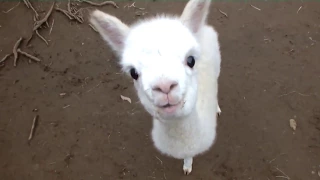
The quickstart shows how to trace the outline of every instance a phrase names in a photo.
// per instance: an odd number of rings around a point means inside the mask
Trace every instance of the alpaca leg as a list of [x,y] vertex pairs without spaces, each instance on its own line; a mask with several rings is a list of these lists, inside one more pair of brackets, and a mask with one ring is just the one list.
[[186,158],[184,159],[183,170],[185,175],[189,175],[191,173],[192,169],[193,158]]
[[217,106],[217,112],[219,117],[221,113],[221,110],[218,104]]

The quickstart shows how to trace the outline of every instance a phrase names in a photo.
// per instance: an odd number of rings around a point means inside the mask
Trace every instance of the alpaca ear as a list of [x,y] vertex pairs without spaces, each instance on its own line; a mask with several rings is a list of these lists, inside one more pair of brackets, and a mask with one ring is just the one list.
[[211,5],[211,0],[190,0],[185,7],[181,16],[181,20],[193,33],[197,33],[200,28],[206,23],[207,16],[209,11],[210,3]]
[[129,27],[117,18],[98,10],[96,10],[91,14],[90,21],[92,24],[97,30],[102,37],[111,47],[117,54],[119,56],[120,56],[124,48],[125,39],[129,30]]

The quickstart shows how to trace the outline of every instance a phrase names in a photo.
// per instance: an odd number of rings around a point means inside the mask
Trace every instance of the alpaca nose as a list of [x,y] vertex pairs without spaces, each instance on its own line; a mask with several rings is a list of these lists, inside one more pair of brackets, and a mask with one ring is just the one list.
[[169,91],[172,91],[178,84],[177,82],[171,81],[162,81],[158,83],[153,87],[154,92],[155,91],[160,92],[167,94],[171,92]]

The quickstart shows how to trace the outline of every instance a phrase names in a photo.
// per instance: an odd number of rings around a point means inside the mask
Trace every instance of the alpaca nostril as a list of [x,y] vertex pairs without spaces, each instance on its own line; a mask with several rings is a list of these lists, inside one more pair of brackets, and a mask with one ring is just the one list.
[[177,83],[173,83],[172,85],[171,83],[170,90],[174,89],[177,85]]
[[156,87],[152,89],[159,92],[162,92],[161,88],[157,87]]
[[178,85],[176,82],[162,82],[153,87],[153,90],[159,92],[167,94],[172,90]]

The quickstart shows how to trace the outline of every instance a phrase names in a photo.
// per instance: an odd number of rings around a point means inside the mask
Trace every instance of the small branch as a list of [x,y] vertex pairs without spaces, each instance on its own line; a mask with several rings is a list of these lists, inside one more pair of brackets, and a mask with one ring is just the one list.
[[98,32],[92,24],[89,24],[90,27],[96,32]]
[[68,0],[67,9],[69,13],[69,15],[73,17],[73,19],[77,20],[78,22],[82,24],[84,22],[82,13],[81,11],[76,9],[75,7],[71,7],[71,3],[70,0]]
[[160,158],[159,158],[156,156],[155,156],[160,162],[162,166],[163,163]]
[[71,9],[71,4],[70,6],[71,2],[72,1],[68,0],[67,7],[68,12],[72,14]]
[[15,6],[6,11],[3,11],[3,13],[8,13],[18,6],[20,3],[19,1]]
[[58,8],[54,8],[58,11],[61,12],[67,16],[70,20],[73,20],[75,18],[71,17],[73,16],[69,14],[69,12],[63,9],[56,7]]
[[253,8],[258,10],[261,11],[261,9],[250,4],[251,8],[252,6]]
[[97,3],[87,0],[82,0],[82,2],[84,2],[94,6],[101,6],[108,5],[112,5],[116,8],[119,8],[117,5],[114,1],[106,1],[101,3]]
[[56,10],[61,12],[67,16],[70,20],[76,20],[80,23],[83,23],[83,17],[79,17],[83,15],[81,14],[77,15],[77,14],[79,11],[79,10],[74,13],[72,11],[70,3],[70,0],[69,0],[67,6],[67,10],[62,9],[57,7]]
[[18,52],[23,55],[31,59],[32,60],[37,61],[35,62],[40,62],[41,60],[34,56],[30,54],[20,50],[19,48],[17,51]]
[[55,3],[54,1],[48,12],[43,19],[42,19],[38,21],[36,21],[36,25],[34,26],[33,31],[37,30],[42,24],[46,22],[52,13],[54,5],[55,5]]
[[87,93],[98,87],[101,83],[100,81],[97,85],[87,91]]
[[280,95],[279,97],[285,96],[293,93],[296,93],[302,96],[312,96],[309,94],[310,95],[300,93],[295,91],[291,91],[291,92],[284,94]]
[[286,154],[284,153],[283,153],[279,155],[275,158],[269,161],[269,163],[271,163],[277,159],[277,157],[284,155]]
[[18,54],[17,50],[19,47],[21,43],[21,42],[23,39],[21,36],[15,44],[13,48],[14,62],[14,66],[16,66],[18,57]]
[[149,12],[138,11],[134,13],[136,14],[134,15],[139,16],[143,16]]
[[28,39],[26,44],[28,45],[32,38],[33,38],[34,32],[32,32],[32,33]]
[[51,34],[54,24],[55,20],[53,19],[51,27],[49,32],[49,36]]
[[67,105],[63,107],[64,109],[70,107],[70,105]]
[[301,5],[297,11],[297,15],[298,14],[302,7]]
[[278,178],[284,178],[289,180],[291,178],[283,172],[283,171],[276,167],[275,167],[278,171],[282,173],[284,176],[275,176]]
[[52,13],[55,3],[54,1],[53,3],[49,10],[43,19],[39,20],[36,21],[34,25],[33,31],[30,37],[28,38],[27,43],[28,44],[32,38],[36,30],[38,30],[38,29],[42,24],[47,22],[48,19]]
[[219,9],[219,12],[224,15],[224,16],[228,18],[228,15],[224,12]]
[[145,10],[145,8],[140,8],[136,6],[135,7],[135,2],[134,2],[130,5],[125,5],[124,8],[126,7],[130,8],[133,7],[140,10]]
[[45,42],[47,46],[49,45],[47,41],[38,31],[37,29],[36,32],[36,33],[40,39],[41,39]]
[[6,55],[0,60],[0,64],[4,63],[8,58],[9,57],[13,54],[11,53]]
[[313,40],[312,37],[309,37],[309,38],[312,42],[316,43],[318,41]]
[[39,15],[33,6],[30,2],[29,0],[26,0],[29,5],[30,8],[34,11],[36,20],[40,19],[39,18]]
[[78,16],[74,14],[71,14],[74,18],[75,19],[80,23],[83,23],[84,22],[82,17]]
[[81,8],[77,10],[75,10],[74,14],[78,14],[78,13],[82,15],[82,10],[85,10],[89,8]]
[[28,141],[30,142],[33,137],[33,133],[34,135],[36,124],[37,126],[38,115],[36,115],[33,120],[33,122],[29,136]]
[[30,8],[29,5],[28,0],[23,0],[24,4],[28,7],[26,8]]

